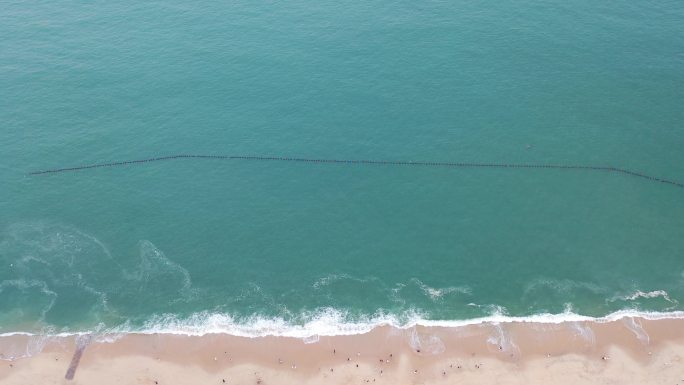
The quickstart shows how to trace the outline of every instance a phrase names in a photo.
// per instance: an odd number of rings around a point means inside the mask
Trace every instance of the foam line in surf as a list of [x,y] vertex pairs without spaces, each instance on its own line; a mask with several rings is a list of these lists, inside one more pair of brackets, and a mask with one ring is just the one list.
[[[154,317],[140,327],[133,327],[128,324],[108,329],[88,330],[50,334],[51,337],[62,337],[92,335],[97,336],[96,341],[108,341],[112,335],[141,334],[165,334],[195,336],[201,336],[211,334],[224,334],[250,338],[270,336],[287,337],[304,339],[321,336],[337,336],[365,334],[378,327],[392,327],[404,330],[418,326],[427,327],[454,328],[475,325],[496,325],[510,323],[560,324],[565,323],[605,323],[637,319],[655,320],[670,319],[684,319],[684,311],[660,312],[648,312],[632,310],[621,310],[602,317],[591,317],[569,312],[558,314],[539,314],[527,316],[509,316],[501,314],[495,314],[485,317],[461,320],[428,320],[416,314],[400,317],[392,315],[379,315],[360,321],[346,321],[342,313],[329,309],[314,316],[303,324],[292,324],[280,318],[266,318],[254,317],[244,320],[237,320],[227,314],[203,312],[184,318],[171,315],[165,315]],[[43,336],[44,334],[18,331],[1,333],[0,337],[19,336]]]

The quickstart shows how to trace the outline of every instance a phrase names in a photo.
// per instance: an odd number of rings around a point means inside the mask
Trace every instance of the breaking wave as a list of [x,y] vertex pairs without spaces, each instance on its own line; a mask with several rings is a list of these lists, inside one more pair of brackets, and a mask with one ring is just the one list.
[[[101,325],[94,329],[75,332],[61,332],[53,335],[62,336],[88,334],[109,335],[133,333],[140,334],[169,334],[195,336],[211,334],[226,334],[245,337],[277,336],[309,339],[314,337],[365,334],[378,327],[388,326],[400,329],[409,329],[417,326],[446,328],[485,324],[524,323],[553,324],[569,323],[578,328],[577,322],[588,322],[605,323],[623,320],[637,335],[641,334],[637,319],[657,320],[664,319],[684,319],[684,311],[660,312],[647,312],[632,310],[621,310],[602,317],[591,317],[569,312],[558,314],[539,314],[527,316],[509,316],[498,312],[485,317],[461,320],[436,320],[426,319],[420,312],[410,311],[399,315],[380,313],[369,316],[351,318],[348,313],[330,308],[326,308],[306,315],[301,323],[293,323],[279,317],[269,317],[257,316],[238,318],[225,313],[203,312],[195,313],[187,317],[182,317],[172,314],[156,315],[138,327],[127,323],[111,328],[105,328]],[[41,333],[9,332],[0,334],[0,337],[15,335],[37,335]],[[579,328],[577,334],[586,334],[585,328]],[[590,335],[585,335],[589,339],[594,337]]]
[[657,290],[645,292],[638,290],[630,294],[622,296],[616,296],[608,301],[612,302],[620,300],[625,301],[632,301],[640,299],[648,299],[661,298],[664,300],[673,304],[678,304],[677,300],[671,298],[667,292],[663,290]]

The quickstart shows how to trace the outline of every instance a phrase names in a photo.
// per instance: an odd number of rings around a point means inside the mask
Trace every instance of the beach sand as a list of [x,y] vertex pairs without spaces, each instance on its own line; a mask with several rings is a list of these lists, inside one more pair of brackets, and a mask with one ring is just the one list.
[[[305,340],[287,337],[240,337],[223,334],[196,336],[168,334],[126,334],[108,342],[87,341],[86,337],[45,337],[16,335],[0,337],[0,383],[9,385],[44,384],[154,384],[161,385],[224,384],[495,384],[684,384],[684,319],[649,320],[637,318],[625,318],[607,323],[584,322],[544,323],[514,322],[497,324],[489,323],[459,327],[416,327],[405,329],[379,327],[366,334],[323,337]],[[29,347],[33,348],[37,341],[46,341],[40,352],[25,358],[16,358]],[[80,357],[74,358],[78,346],[85,346]],[[65,378],[70,371],[73,376],[72,381]]]

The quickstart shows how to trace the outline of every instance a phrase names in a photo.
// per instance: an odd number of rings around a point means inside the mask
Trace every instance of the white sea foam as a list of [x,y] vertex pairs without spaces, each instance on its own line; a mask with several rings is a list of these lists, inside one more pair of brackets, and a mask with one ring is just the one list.
[[43,304],[40,317],[36,317],[38,325],[42,323],[57,302],[58,294],[65,288],[79,290],[86,296],[91,296],[97,299],[93,306],[93,311],[109,313],[106,293],[108,288],[104,287],[109,282],[118,282],[116,274],[120,266],[105,245],[95,237],[68,225],[46,221],[18,222],[4,229],[0,234],[0,264],[9,266],[8,272],[13,278],[0,283],[0,292],[9,287],[28,293],[37,290],[42,299],[34,297],[14,301],[23,305],[30,304],[29,310]]
[[327,286],[339,281],[352,281],[360,283],[364,283],[379,280],[375,277],[365,277],[363,278],[355,277],[345,273],[338,274],[330,274],[320,278],[315,281],[311,286],[315,289],[320,289]]
[[585,323],[577,322],[570,322],[569,324],[571,328],[575,333],[575,335],[579,337],[584,340],[591,346],[595,345],[596,339],[595,335],[593,331],[590,326]]
[[139,283],[141,291],[146,290],[151,286],[157,283],[164,281],[179,282],[178,292],[184,297],[190,296],[191,292],[192,281],[188,270],[183,267],[179,264],[167,258],[165,254],[151,242],[147,240],[143,240],[139,242],[140,254],[140,263],[135,274],[128,273],[128,276],[132,276]]
[[244,319],[237,319],[227,314],[203,312],[197,313],[186,319],[181,319],[174,315],[164,315],[155,317],[146,323],[138,332],[145,333],[162,333],[196,335],[223,333],[245,337],[266,336],[279,336],[303,338],[307,339],[317,336],[348,335],[363,334],[378,326],[387,325],[400,325],[398,318],[391,315],[378,314],[355,322],[348,322],[349,317],[347,313],[327,308],[318,312],[302,316],[308,321],[302,324],[292,324],[280,317],[272,318],[255,316]]
[[647,345],[650,341],[650,337],[643,328],[641,324],[641,321],[633,317],[627,317],[622,319],[622,321],[627,327],[629,329],[634,333],[637,338],[642,344]]
[[[377,327],[388,326],[406,330],[417,326],[432,327],[457,327],[486,324],[525,323],[553,324],[587,322],[605,323],[629,319],[641,318],[650,320],[669,319],[684,319],[684,311],[660,312],[646,312],[634,310],[621,310],[602,317],[585,316],[574,313],[548,314],[539,314],[527,316],[509,316],[501,314],[495,314],[485,317],[461,320],[426,320],[418,311],[407,312],[399,316],[381,313],[351,321],[346,313],[328,308],[306,316],[307,321],[302,324],[291,323],[281,318],[272,318],[256,316],[242,319],[238,319],[223,313],[200,312],[186,318],[168,314],[153,317],[141,327],[133,327],[128,324],[110,329],[97,329],[74,332],[61,332],[53,335],[59,337],[96,333],[100,335],[133,333],[144,334],[169,334],[198,336],[210,334],[226,334],[247,337],[274,336],[293,337],[302,339],[322,336],[353,335],[366,333]],[[18,331],[2,333],[0,337],[15,335],[25,335],[29,336],[38,334]]]
[[606,292],[606,289],[596,284],[589,282],[577,281],[566,279],[549,279],[544,278],[533,280],[527,284],[524,290],[523,297],[524,298],[536,292],[541,292],[549,294],[557,293],[558,294],[566,294],[574,292],[581,292],[597,294],[601,294]]
[[[77,229],[59,224],[32,222],[10,226],[0,235],[0,262],[12,266],[13,278],[0,283],[0,290],[20,290],[39,294],[44,302],[41,321],[56,302],[58,287],[70,286],[98,299],[95,311],[110,314],[107,293],[111,293],[111,287],[103,287],[104,282],[119,282],[124,285],[138,287],[140,291],[150,290],[170,282],[176,284],[177,290],[171,298],[188,299],[196,294],[192,287],[192,279],[187,269],[170,259],[152,243],[144,240],[140,242],[140,260],[137,266],[121,267],[106,246],[96,238]],[[251,337],[271,335],[296,337],[314,341],[320,336],[361,334],[383,325],[404,329],[421,326],[456,327],[476,324],[518,322],[553,324],[588,321],[605,322],[637,317],[652,319],[667,318],[684,318],[683,311],[657,312],[645,312],[634,310],[622,310],[597,319],[574,313],[570,307],[560,314],[539,314],[523,317],[510,317],[502,306],[470,304],[490,315],[485,317],[461,320],[431,320],[419,311],[409,311],[399,314],[379,313],[362,317],[329,308],[298,316],[291,313],[284,318],[272,318],[261,316],[238,318],[229,314],[213,312],[200,312],[187,317],[175,315],[157,315],[140,326],[125,323],[110,329],[101,327],[73,332],[60,332],[26,333],[27,336],[40,335],[60,336],[94,334],[104,341],[129,333],[166,333],[196,335],[220,333]],[[332,274],[313,283],[313,288],[320,289],[341,280],[379,283],[380,287],[390,292],[391,301],[403,304],[414,302],[403,298],[423,296],[435,301],[462,296],[469,299],[470,288],[461,286],[433,287],[416,278],[404,283],[396,283],[394,287],[384,285],[379,279],[372,277],[358,278],[343,274]],[[534,281],[526,290],[526,294],[536,290],[555,292],[571,292],[576,290],[603,293],[605,289],[586,282],[547,280]],[[659,298],[677,305],[676,300],[663,290],[639,291],[618,297],[625,301]],[[253,284],[241,296],[261,295],[259,286]],[[21,330],[9,331],[5,328],[0,336],[22,335]],[[100,266],[108,266],[110,270],[103,270]]]
[[441,288],[437,288],[429,286],[416,278],[414,278],[410,281],[415,284],[432,300],[436,300],[446,295],[454,293],[463,294],[471,294],[471,288],[464,286],[454,286]]
[[443,353],[446,349],[446,347],[442,340],[437,336],[432,334],[419,332],[416,327],[410,328],[409,345],[416,351],[425,354],[435,355]]
[[40,290],[41,293],[49,297],[49,302],[41,310],[41,320],[44,319],[45,315],[54,305],[58,294],[48,288],[46,282],[38,280],[15,279],[13,280],[5,280],[0,283],[0,296],[7,287],[13,287],[22,290],[28,290],[32,288],[36,288]]
[[416,278],[411,278],[407,283],[399,282],[394,284],[394,287],[389,290],[389,299],[393,302],[402,305],[407,305],[407,296],[416,295],[414,294],[420,293],[432,301],[437,302],[453,295],[459,296],[464,295],[466,296],[472,294],[471,288],[466,286],[433,287],[426,284],[422,281]]
[[636,300],[640,298],[648,299],[653,298],[663,298],[664,300],[673,304],[678,304],[677,300],[671,298],[668,293],[664,290],[657,290],[645,292],[638,290],[630,294],[619,296],[615,296],[608,301],[612,302],[620,300],[625,301],[632,301]]
[[510,336],[503,327],[501,323],[493,323],[492,325],[495,330],[495,334],[490,336],[487,340],[487,343],[502,352],[509,354],[519,354],[519,348],[514,342]]
[[41,352],[46,344],[51,340],[59,338],[51,335],[29,335],[24,343],[13,343],[7,346],[3,346],[3,350],[0,354],[0,360],[11,361],[30,357]]

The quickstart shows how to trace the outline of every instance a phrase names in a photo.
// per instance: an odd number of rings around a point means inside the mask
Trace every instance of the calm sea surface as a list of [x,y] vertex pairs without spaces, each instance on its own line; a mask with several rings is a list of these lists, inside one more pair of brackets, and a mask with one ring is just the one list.
[[345,2],[322,0],[204,2],[168,1],[0,1],[0,331],[76,331],[119,326],[128,330],[193,327],[265,332],[301,326],[328,328],[380,320],[465,320],[497,314],[512,316],[572,313],[600,317],[622,310],[669,312],[684,311],[684,188],[623,174],[592,170],[465,168],[185,159],[35,176],[30,171],[187,153],[203,154],[413,161],[590,165],[621,168],[684,183],[684,4],[681,0],[609,1],[389,1]]

